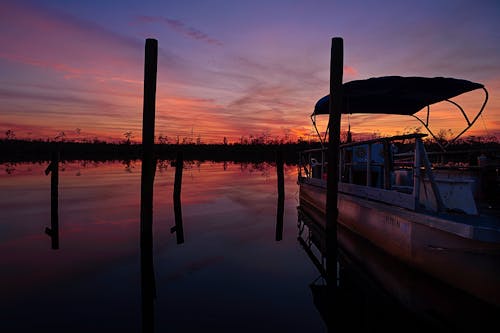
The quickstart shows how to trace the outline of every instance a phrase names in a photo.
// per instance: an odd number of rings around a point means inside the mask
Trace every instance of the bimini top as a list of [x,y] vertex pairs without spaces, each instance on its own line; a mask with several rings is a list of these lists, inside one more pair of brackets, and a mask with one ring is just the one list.
[[[342,113],[350,114],[361,113],[369,113],[411,115],[416,113],[425,107],[438,102],[444,101],[457,96],[478,89],[485,87],[481,84],[460,79],[439,77],[430,78],[422,77],[411,77],[387,76],[362,80],[351,81],[343,84],[343,92],[344,100]],[[329,94],[319,100],[316,104],[312,116],[322,114],[329,114]]]

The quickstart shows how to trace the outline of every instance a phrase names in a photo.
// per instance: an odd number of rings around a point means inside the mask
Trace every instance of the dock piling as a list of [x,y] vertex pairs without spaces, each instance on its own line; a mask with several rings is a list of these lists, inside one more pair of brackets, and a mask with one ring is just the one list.
[[340,127],[342,106],[343,54],[343,38],[336,37],[332,39],[330,70],[330,85],[329,118],[328,127],[329,129],[327,159],[328,164],[327,169],[327,185],[326,208],[326,224],[327,246],[327,267],[328,285],[333,288],[337,285],[337,261],[338,257],[337,230],[338,209],[337,205],[338,195],[339,153],[340,139]]
[[154,157],[154,136],[155,114],[156,83],[157,73],[157,60],[158,44],[156,39],[147,39],[145,47],[144,94],[143,114],[142,145],[141,194],[140,229],[141,271],[142,313],[142,332],[154,332],[154,301],[156,294],[153,259],[153,233],[152,229],[153,211],[153,191],[154,177],[156,166],[156,161]]

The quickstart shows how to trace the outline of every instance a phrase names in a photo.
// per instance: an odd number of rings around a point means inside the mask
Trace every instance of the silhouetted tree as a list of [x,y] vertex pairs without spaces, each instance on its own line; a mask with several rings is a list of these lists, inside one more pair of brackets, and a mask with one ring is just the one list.
[[161,144],[167,144],[168,142],[168,138],[167,136],[163,136],[161,133],[158,137],[158,142]]
[[13,130],[10,129],[5,132],[6,138],[7,140],[11,140],[15,139],[15,134]]
[[435,139],[442,145],[448,142],[453,136],[453,131],[450,129],[440,129],[435,136]]
[[58,141],[64,142],[65,140],[66,135],[64,131],[60,131],[55,137],[55,140]]
[[80,139],[81,129],[80,128],[76,128],[74,132],[75,132],[76,136],[76,140],[77,142],[81,140]]
[[126,144],[130,144],[131,138],[133,138],[133,136],[132,131],[127,131],[123,134],[126,140],[126,142],[125,140]]

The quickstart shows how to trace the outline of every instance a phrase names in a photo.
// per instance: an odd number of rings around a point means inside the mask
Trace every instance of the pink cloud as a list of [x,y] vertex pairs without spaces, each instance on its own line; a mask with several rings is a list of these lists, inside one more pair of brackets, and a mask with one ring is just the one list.
[[[1,58],[38,67],[50,68],[56,71],[65,73],[71,77],[87,74],[91,75],[109,73],[115,69],[134,68],[130,65],[141,62],[139,41],[114,33],[103,28],[98,25],[82,21],[75,17],[32,5],[24,4],[4,3],[0,11],[0,43],[2,47]],[[141,74],[141,68],[136,72]]]
[[356,77],[358,74],[358,70],[352,66],[344,66],[343,71],[344,69],[344,75],[352,77]]

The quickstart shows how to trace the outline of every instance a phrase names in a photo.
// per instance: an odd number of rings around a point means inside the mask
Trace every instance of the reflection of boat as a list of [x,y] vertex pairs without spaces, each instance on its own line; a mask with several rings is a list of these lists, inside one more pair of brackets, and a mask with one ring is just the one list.
[[[339,156],[338,211],[340,224],[361,236],[391,255],[457,288],[462,289],[486,301],[500,306],[500,221],[494,209],[484,210],[474,200],[477,185],[473,179],[449,174],[435,175],[422,141],[423,134],[412,134],[345,144],[340,147]],[[413,115],[424,107],[476,89],[486,89],[480,84],[449,78],[415,78],[388,77],[349,82],[343,85],[344,106],[343,113],[379,113]],[[300,204],[319,214],[326,214],[326,171],[325,148],[302,152],[300,159],[298,182],[300,186]],[[327,113],[329,98],[322,98],[316,105],[313,116]],[[470,127],[477,115],[471,123],[460,107]]]
[[[330,309],[336,309],[336,316],[328,312],[328,308],[327,287],[323,279],[317,279],[311,286],[314,302],[326,323],[334,328],[344,325],[342,321],[348,320],[346,326],[352,329],[352,325],[359,324],[347,317],[355,315],[359,321],[363,321],[365,325],[375,326],[372,330],[387,329],[389,325],[404,325],[410,327],[418,325],[422,331],[439,329],[443,331],[476,331],[482,327],[500,324],[498,308],[409,267],[381,250],[363,238],[340,225],[338,231],[340,274],[334,304],[330,304]],[[324,276],[326,269],[320,267],[327,257],[326,242],[326,233],[320,220],[325,218],[315,211],[299,205],[298,212],[299,240],[315,264],[320,266],[318,270]]]

